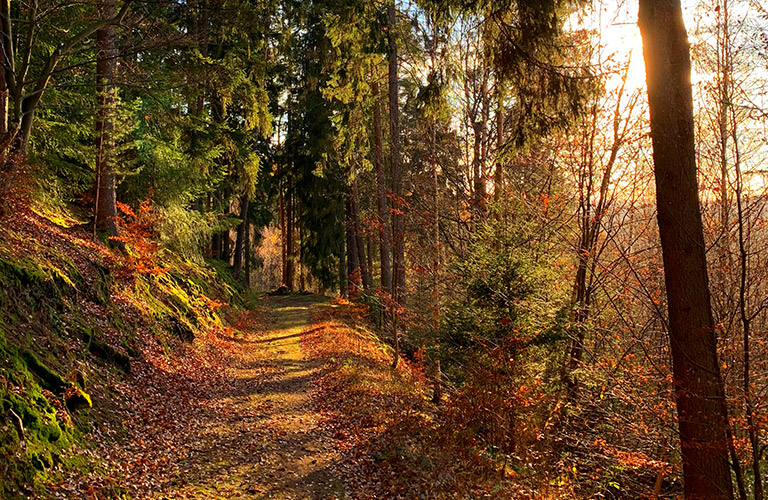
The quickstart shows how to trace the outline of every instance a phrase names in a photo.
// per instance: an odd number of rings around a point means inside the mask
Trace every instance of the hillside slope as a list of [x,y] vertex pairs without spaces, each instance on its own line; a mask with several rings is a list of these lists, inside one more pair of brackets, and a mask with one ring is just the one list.
[[207,264],[187,261],[153,244],[152,235],[141,228],[151,209],[124,218],[124,251],[113,250],[101,242],[94,242],[91,233],[67,220],[23,210],[0,218],[0,416],[0,497],[12,499],[46,494],[64,471],[93,469],[103,470],[100,445],[126,437],[124,422],[142,412],[135,388],[152,382],[149,366],[178,365],[201,370],[216,364],[210,357],[219,355],[219,339],[236,337],[239,331],[226,325],[241,321],[243,299],[225,270],[218,271]]

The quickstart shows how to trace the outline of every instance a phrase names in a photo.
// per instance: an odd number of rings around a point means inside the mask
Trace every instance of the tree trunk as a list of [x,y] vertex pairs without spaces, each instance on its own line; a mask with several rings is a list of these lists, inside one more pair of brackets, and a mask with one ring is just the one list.
[[375,102],[373,112],[374,144],[377,191],[377,204],[379,223],[380,269],[380,287],[385,292],[392,295],[392,279],[390,262],[389,213],[386,195],[386,181],[384,171],[383,138],[383,131],[381,113],[381,101],[379,97],[379,91],[378,82],[374,79],[372,86],[372,91],[375,97]]
[[[230,229],[228,226],[222,233],[222,252],[221,259],[228,264],[230,263],[231,253],[231,246]],[[223,212],[225,216],[229,216],[231,212],[231,202],[230,198],[231,192],[231,187],[226,187],[224,191],[224,210]]]
[[351,195],[348,195],[346,205],[346,220],[345,229],[347,249],[347,269],[348,287],[350,291],[350,298],[354,297],[360,287],[360,274],[359,255],[357,245],[357,240],[354,233],[355,229],[354,219],[352,211],[352,204]]
[[303,226],[299,223],[298,236],[299,257],[298,261],[299,277],[299,289],[302,293],[306,290],[305,279],[305,272],[303,264],[304,259],[303,246]]
[[371,285],[371,281],[368,269],[365,252],[365,247],[362,232],[362,226],[360,218],[359,198],[357,178],[352,181],[351,200],[351,204],[354,227],[354,236],[356,240],[356,245],[358,256],[358,260],[362,284],[365,290],[369,290]]
[[[97,30],[97,62],[96,83],[98,106],[96,126],[96,196],[94,226],[96,231],[108,231],[111,236],[118,236],[118,231],[114,219],[116,215],[116,184],[112,158],[114,146],[113,130],[114,126],[115,88],[114,79],[118,54],[115,44],[115,32],[113,24]],[[100,6],[100,18],[110,19],[116,16],[115,0],[104,0]],[[22,119],[22,124],[28,123],[27,127],[23,126],[22,130],[24,145],[28,140],[33,112],[31,112]]]
[[[281,277],[282,279],[282,284],[286,284],[287,278],[287,262],[288,256],[286,242],[286,223],[285,204],[283,188],[285,182],[281,181],[278,181],[279,201],[279,216],[281,235],[281,247],[282,269]],[[280,176],[280,166],[278,165],[277,175]]]
[[249,198],[246,194],[241,197],[240,216],[241,222],[238,226],[233,261],[233,270],[235,278],[239,278],[242,270],[247,227],[248,227],[247,220],[248,214]]
[[368,234],[365,238],[367,253],[367,259],[366,261],[367,265],[367,269],[369,280],[369,286],[372,286],[373,276],[374,276],[373,265],[374,256],[373,248],[373,244],[372,237]]
[[245,221],[244,240],[244,276],[247,289],[250,290],[251,286],[251,273],[252,261],[251,234],[250,220],[246,219]]
[[473,186],[473,205],[478,215],[482,214],[485,201],[485,186],[482,174],[482,146],[484,131],[484,123],[480,121],[473,122],[474,138],[474,142],[472,166]]
[[11,4],[10,0],[0,0],[0,76],[2,84],[0,87],[0,105],[2,108],[0,112],[0,143],[7,144],[6,137],[9,131],[9,92],[7,76],[8,73],[13,73],[13,63],[12,31]]
[[494,201],[496,205],[497,217],[500,221],[501,210],[500,212],[500,203],[503,190],[503,167],[502,150],[504,143],[504,130],[505,126],[504,121],[504,101],[503,86],[501,81],[497,80],[497,108],[496,113],[497,127],[497,138],[496,163],[494,173]]
[[699,206],[695,154],[690,52],[679,0],[639,0],[639,24],[642,34],[648,93],[656,184],[657,214],[664,266],[669,316],[669,331],[682,457],[685,496],[689,499],[733,499],[733,494],[728,455],[728,427],[727,408],[717,352],[717,340],[712,317],[701,214]]
[[[344,298],[348,298],[347,291],[347,271],[346,273],[347,266],[345,254],[345,238],[341,238],[339,242],[339,267],[338,271],[339,285],[339,296]],[[346,237],[346,230],[345,235]]]
[[[394,208],[392,220],[393,230],[394,273],[393,282],[395,303],[400,306],[404,306],[406,301],[406,286],[404,244],[404,233],[402,193],[402,177],[400,151],[398,61],[398,55],[396,35],[397,15],[395,1],[391,0],[388,7],[388,23],[389,69],[388,73],[389,93],[390,139],[390,157],[394,202]],[[393,308],[392,334],[393,338],[394,356],[393,367],[397,366],[399,359],[399,343],[397,321],[398,308]]]
[[294,210],[293,193],[288,192],[287,196],[286,205],[286,271],[285,284],[290,291],[294,289],[295,260],[294,251]]

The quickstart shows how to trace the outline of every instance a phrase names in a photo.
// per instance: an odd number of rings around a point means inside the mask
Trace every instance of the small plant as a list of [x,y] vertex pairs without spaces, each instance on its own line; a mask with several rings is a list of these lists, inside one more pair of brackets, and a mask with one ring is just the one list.
[[110,240],[119,242],[124,245],[125,253],[124,265],[122,271],[129,275],[138,274],[165,274],[169,269],[158,266],[158,254],[160,247],[157,240],[159,236],[157,228],[161,218],[153,210],[151,199],[151,195],[141,203],[135,212],[130,206],[118,202],[117,207],[124,216],[117,216],[115,220],[120,235],[111,237]]

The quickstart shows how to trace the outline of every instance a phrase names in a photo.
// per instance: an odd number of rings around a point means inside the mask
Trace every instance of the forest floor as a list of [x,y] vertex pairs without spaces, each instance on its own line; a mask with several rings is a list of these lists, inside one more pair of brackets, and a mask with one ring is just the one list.
[[[186,354],[144,350],[130,376],[118,385],[116,397],[123,398],[124,413],[101,424],[90,434],[94,447],[74,451],[91,457],[101,465],[96,471],[89,465],[48,488],[54,498],[118,499],[249,499],[321,500],[533,498],[555,498],[525,488],[519,479],[500,474],[497,463],[476,452],[473,437],[462,437],[430,401],[431,389],[421,361],[403,359],[393,371],[391,349],[371,332],[366,306],[309,295],[266,298],[267,307],[245,313],[228,336],[196,340]],[[94,401],[94,408],[107,402]]]
[[[144,356],[148,364],[135,377],[149,382],[131,395],[142,402],[118,425],[128,432],[119,445],[104,445],[94,456],[106,458],[105,469],[72,476],[50,488],[58,498],[71,498],[73,494],[95,499],[121,497],[139,498],[224,499],[323,499],[344,498],[343,487],[329,468],[333,453],[332,440],[320,422],[322,414],[315,407],[312,396],[321,360],[306,360],[300,344],[302,332],[308,329],[312,305],[328,299],[315,296],[270,297],[266,320],[241,336],[220,343],[209,362],[195,370],[177,371],[174,364],[153,363],[153,356]],[[106,425],[95,434],[118,433]],[[123,392],[131,392],[132,388],[124,387]]]

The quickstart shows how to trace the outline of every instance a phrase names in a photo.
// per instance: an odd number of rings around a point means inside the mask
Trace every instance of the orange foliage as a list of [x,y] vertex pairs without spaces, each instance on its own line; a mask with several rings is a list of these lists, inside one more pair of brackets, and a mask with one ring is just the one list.
[[158,232],[156,228],[160,220],[159,215],[153,211],[151,199],[147,198],[139,205],[137,214],[129,205],[117,202],[118,209],[124,214],[115,218],[120,235],[111,237],[110,240],[120,242],[125,246],[126,254],[124,260],[123,272],[128,275],[135,274],[164,274],[169,269],[159,267],[158,262],[159,245],[157,241]]

